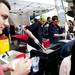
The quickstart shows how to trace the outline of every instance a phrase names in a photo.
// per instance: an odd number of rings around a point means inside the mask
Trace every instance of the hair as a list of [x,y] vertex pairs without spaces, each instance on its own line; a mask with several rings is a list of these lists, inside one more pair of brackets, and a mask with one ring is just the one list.
[[57,16],[53,16],[52,19],[53,21],[58,20],[58,17]]
[[0,0],[0,3],[4,3],[8,8],[10,11],[11,9],[10,5],[7,0]]
[[47,17],[47,20],[51,19],[49,18],[51,17]]
[[74,26],[73,22],[70,20],[67,21],[69,22]]
[[38,19],[34,18],[34,22],[38,22]]
[[70,21],[69,19],[68,21],[72,23],[71,19]]

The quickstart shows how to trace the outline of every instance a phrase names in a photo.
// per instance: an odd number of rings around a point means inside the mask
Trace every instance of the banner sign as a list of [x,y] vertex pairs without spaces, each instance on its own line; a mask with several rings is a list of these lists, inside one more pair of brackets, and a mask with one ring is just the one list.
[[61,0],[55,0],[55,5],[57,10],[58,16],[60,23],[60,24],[63,28],[65,25],[66,20],[66,16],[63,4],[63,1]]

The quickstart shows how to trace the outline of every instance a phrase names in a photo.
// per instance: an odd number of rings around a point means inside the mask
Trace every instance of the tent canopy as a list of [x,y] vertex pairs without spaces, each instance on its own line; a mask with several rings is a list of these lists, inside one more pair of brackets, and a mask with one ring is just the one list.
[[[30,15],[34,14],[33,13],[34,11],[36,15],[39,15],[46,12],[50,11],[50,10],[55,8],[55,0],[8,0],[11,6],[11,11],[9,12],[16,14],[20,14],[28,12],[30,12]],[[66,2],[64,2],[64,6],[67,7],[68,7],[68,3]]]

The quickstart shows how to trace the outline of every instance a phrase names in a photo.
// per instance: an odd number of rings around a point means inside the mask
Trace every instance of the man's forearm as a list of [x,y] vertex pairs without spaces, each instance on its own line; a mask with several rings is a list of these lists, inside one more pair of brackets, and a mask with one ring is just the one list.
[[34,40],[37,38],[32,34],[32,32],[27,29],[26,28],[25,33],[29,35],[28,36]]

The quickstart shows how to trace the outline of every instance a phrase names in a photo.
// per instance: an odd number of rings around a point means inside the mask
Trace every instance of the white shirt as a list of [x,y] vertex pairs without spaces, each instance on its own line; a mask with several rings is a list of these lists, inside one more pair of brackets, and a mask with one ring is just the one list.
[[71,56],[67,56],[69,57],[64,58],[60,66],[59,75],[70,75],[71,65]]

